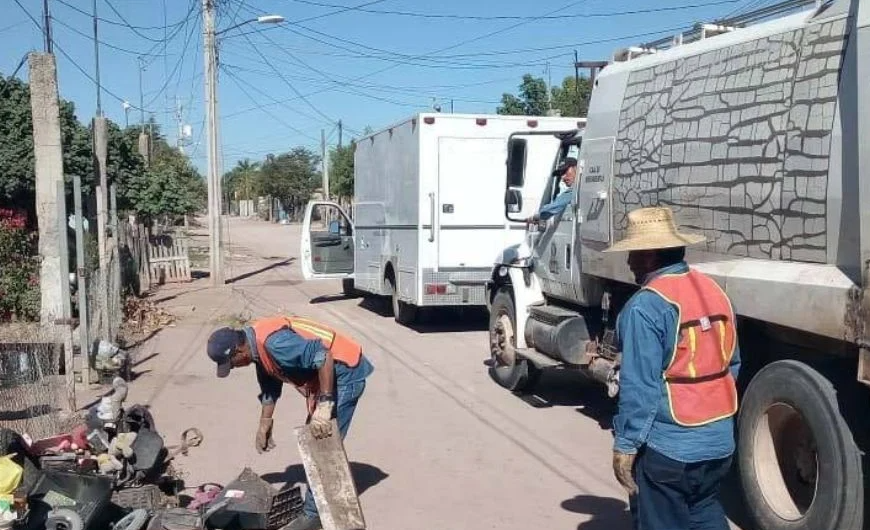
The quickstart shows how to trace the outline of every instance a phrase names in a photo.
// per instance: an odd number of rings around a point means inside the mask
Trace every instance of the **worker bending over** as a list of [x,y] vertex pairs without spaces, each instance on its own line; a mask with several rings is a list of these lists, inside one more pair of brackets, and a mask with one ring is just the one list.
[[629,251],[628,264],[641,288],[627,303],[617,318],[617,334],[621,350],[619,409],[614,421],[613,467],[617,479],[629,492],[635,528],[646,530],[700,529],[727,530],[729,526],[719,499],[720,484],[729,469],[734,448],[733,417],[738,409],[736,381],[740,364],[734,314],[728,297],[713,279],[689,267],[684,260],[686,246],[704,241],[705,237],[679,233],[669,208],[644,208],[629,213],[626,237],[606,251]]
[[[224,327],[213,332],[208,341],[207,354],[217,365],[217,377],[226,378],[232,369],[254,364],[260,388],[261,413],[255,443],[258,453],[267,452],[275,447],[272,435],[274,410],[284,383],[292,384],[307,400],[309,429],[316,438],[332,436],[332,418],[336,417],[340,435],[344,440],[358,402],[365,388],[366,379],[373,371],[373,366],[363,354],[361,346],[353,340],[318,322],[298,317],[277,316],[258,320],[240,329]],[[292,522],[283,530],[318,530],[321,526],[314,498],[309,487],[304,506],[304,514]]]

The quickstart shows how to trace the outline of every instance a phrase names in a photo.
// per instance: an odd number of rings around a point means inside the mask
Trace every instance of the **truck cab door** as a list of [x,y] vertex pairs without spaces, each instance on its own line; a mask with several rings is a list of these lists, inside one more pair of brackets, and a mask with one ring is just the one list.
[[536,212],[547,185],[553,160],[561,145],[561,135],[571,133],[560,131],[535,131],[536,132],[513,133],[508,140],[507,174],[505,196],[505,216],[509,221],[523,222]]
[[310,201],[306,208],[302,230],[300,255],[303,275],[306,280],[319,279],[340,279],[353,277],[355,245],[354,226],[346,212],[336,203],[321,201]]
[[[542,236],[537,239],[534,249],[536,260],[535,271],[541,282],[542,290],[549,296],[569,301],[576,301],[575,269],[580,265],[576,259],[576,249],[574,243],[577,180],[571,189],[567,189],[559,176],[551,174],[550,179],[540,203],[541,207],[553,200],[564,191],[575,194],[571,202],[561,213],[549,218]],[[555,158],[554,169],[562,165],[566,158],[571,157],[578,159],[578,179],[582,162],[579,155],[581,136],[564,142]]]

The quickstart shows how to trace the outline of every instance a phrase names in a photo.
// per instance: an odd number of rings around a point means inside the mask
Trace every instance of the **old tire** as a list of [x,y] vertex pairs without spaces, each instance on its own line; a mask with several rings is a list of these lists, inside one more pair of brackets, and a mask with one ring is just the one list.
[[788,360],[773,363],[765,367],[753,378],[744,395],[738,421],[738,458],[741,480],[749,513],[758,527],[767,530],[860,530],[863,524],[864,490],[861,456],[848,426],[840,413],[836,391],[830,381],[808,365],[795,361]]
[[416,321],[418,307],[404,302],[399,299],[397,286],[395,280],[392,276],[388,276],[385,280],[385,285],[391,297],[391,308],[395,321],[403,325],[408,325],[412,324]]
[[518,356],[516,352],[516,322],[514,302],[510,290],[502,287],[497,293],[490,308],[489,335],[490,353],[489,374],[492,379],[501,386],[511,391],[518,392],[530,391],[535,387],[539,379],[540,371],[529,361]]

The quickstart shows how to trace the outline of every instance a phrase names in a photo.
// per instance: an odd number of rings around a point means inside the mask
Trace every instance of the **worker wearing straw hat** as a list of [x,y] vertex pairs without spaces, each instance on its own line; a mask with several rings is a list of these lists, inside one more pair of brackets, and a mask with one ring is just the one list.
[[635,527],[645,530],[687,529],[728,530],[728,524],[718,498],[721,481],[729,469],[734,448],[733,417],[737,410],[736,379],[740,364],[734,315],[729,299],[715,281],[685,264],[686,246],[703,242],[705,237],[679,232],[669,208],[642,208],[629,213],[625,238],[609,247],[606,252],[628,251],[628,265],[641,289],[629,300],[617,318],[617,333],[621,350],[619,410],[614,420],[613,470],[619,483],[629,492]]

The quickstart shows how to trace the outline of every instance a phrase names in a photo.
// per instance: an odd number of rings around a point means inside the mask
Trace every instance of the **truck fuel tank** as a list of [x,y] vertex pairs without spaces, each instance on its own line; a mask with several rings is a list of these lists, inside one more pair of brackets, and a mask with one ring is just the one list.
[[584,316],[577,312],[559,307],[558,306],[534,306],[530,308],[530,317],[527,321],[525,331],[526,343],[540,352],[569,364],[578,365],[587,362],[586,343],[591,340],[590,323]]

